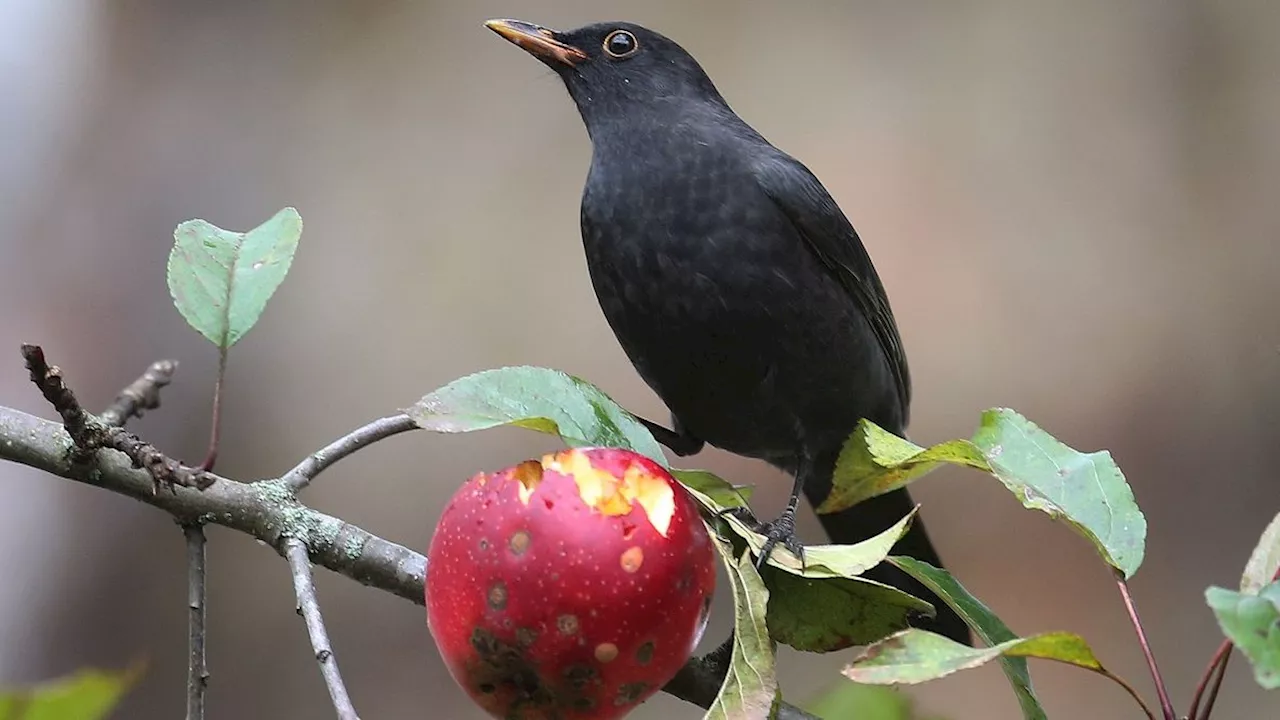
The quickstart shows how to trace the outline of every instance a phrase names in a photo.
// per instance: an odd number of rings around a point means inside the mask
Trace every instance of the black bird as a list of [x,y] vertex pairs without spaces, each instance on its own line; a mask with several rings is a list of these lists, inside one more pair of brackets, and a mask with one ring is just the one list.
[[[668,37],[628,22],[607,22],[561,32],[517,20],[492,20],[487,26],[558,72],[579,110],[594,149],[581,203],[581,230],[591,281],[605,317],[636,370],[672,411],[673,431],[649,423],[662,442],[681,456],[698,452],[707,443],[744,456],[762,459],[794,475],[796,483],[786,512],[765,528],[770,539],[794,547],[794,513],[801,489],[814,506],[826,499],[839,450],[862,417],[903,436],[908,420],[911,386],[906,358],[887,296],[859,236],[818,179],[801,163],[772,145],[734,113],[696,60]],[[853,544],[890,527],[915,506],[905,489],[818,518],[833,542]],[[938,618],[920,625],[968,644],[970,635],[963,621],[923,585],[886,563],[866,574],[932,602]],[[918,518],[895,551],[941,566],[923,525]]]

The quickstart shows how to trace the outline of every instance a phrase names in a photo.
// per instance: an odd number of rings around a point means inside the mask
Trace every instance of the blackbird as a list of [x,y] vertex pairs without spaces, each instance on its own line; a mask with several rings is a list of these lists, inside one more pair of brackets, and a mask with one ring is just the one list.
[[[778,541],[800,552],[794,533],[795,508],[801,490],[815,507],[829,495],[837,455],[861,417],[903,436],[908,420],[911,384],[901,339],[882,284],[857,233],[818,179],[801,163],[769,143],[733,111],[696,60],[668,37],[630,22],[610,22],[559,32],[521,20],[492,20],[486,26],[547,64],[561,77],[579,111],[593,148],[580,208],[581,233],[591,281],[605,317],[634,368],[671,410],[673,430],[646,421],[661,442],[679,455],[695,454],[707,443],[739,455],[762,459],[794,476],[795,484],[785,513],[762,528],[770,540],[760,563]],[[915,507],[905,489],[818,518],[833,543],[855,543],[890,527]],[[919,625],[967,644],[970,633],[961,618],[927,588],[896,568],[883,563],[865,575],[931,601],[938,616]],[[917,518],[894,551],[942,566],[922,522]]]

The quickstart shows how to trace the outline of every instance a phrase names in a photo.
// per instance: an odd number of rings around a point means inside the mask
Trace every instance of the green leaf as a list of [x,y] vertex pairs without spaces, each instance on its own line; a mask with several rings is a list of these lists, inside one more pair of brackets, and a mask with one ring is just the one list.
[[590,383],[557,370],[525,366],[488,370],[461,378],[427,395],[406,411],[419,427],[440,433],[461,433],[512,425],[558,435],[570,446],[603,446],[629,449],[644,455],[666,467],[667,463],[660,446],[642,423]]
[[780,697],[776,676],[774,648],[769,638],[766,617],[770,594],[753,565],[750,553],[743,553],[742,558],[734,559],[732,545],[713,534],[713,539],[725,565],[732,589],[735,609],[733,650],[729,669],[716,699],[703,720],[755,720],[774,717]]
[[808,712],[825,720],[846,720],[853,717],[859,720],[914,720],[919,717],[914,710],[911,699],[899,691],[892,688],[854,683],[845,681],[806,706]]
[[168,284],[176,307],[190,325],[222,350],[231,347],[254,326],[272,295],[287,275],[302,232],[302,220],[295,208],[287,207],[259,226],[245,233],[224,230],[202,220],[192,220],[179,224],[174,233],[175,242],[168,261]]
[[1130,577],[1142,563],[1147,524],[1123,475],[1108,452],[1081,453],[1063,444],[1012,410],[992,409],[983,414],[981,427],[971,441],[953,440],[925,449],[863,420],[843,448],[835,470],[833,493],[817,508],[820,513],[836,512],[860,501],[903,487],[945,462],[990,472],[1027,507],[1043,511],[1063,521],[1092,542],[1106,561]]
[[[982,640],[987,646],[995,646],[1018,637],[984,604],[969,592],[948,572],[917,559],[903,556],[891,556],[887,560],[919,581],[950,606]],[[1026,659],[1020,657],[1002,656],[1000,660],[1002,667],[1012,686],[1026,720],[1045,720],[1046,714],[1035,695]]]
[[942,463],[963,465],[986,471],[990,469],[978,449],[966,440],[949,441],[926,449],[897,436],[866,420],[861,420],[853,434],[842,447],[833,476],[833,491],[817,509],[818,514],[838,512],[862,501],[902,487],[937,468]]
[[702,470],[690,470],[672,469],[671,474],[689,489],[702,495],[709,510],[713,513],[736,507],[746,507],[753,492],[753,488],[749,486],[736,486],[710,472]]
[[1106,561],[1129,578],[1135,573],[1143,560],[1146,531],[1146,522],[1123,475],[1108,452],[1081,453],[1065,445],[1013,410],[995,409],[984,412],[981,427],[972,441],[982,452],[996,477],[1028,508],[1040,510],[1063,521],[1092,542]]
[[977,667],[1003,655],[1019,657],[1034,657],[1058,661],[1103,674],[1108,674],[1082,638],[1072,633],[1055,632],[1015,639],[987,648],[973,648],[953,641],[943,636],[917,629],[908,629],[887,638],[866,649],[843,673],[853,681],[871,684],[915,684],[940,678],[961,670]]
[[765,575],[772,594],[768,609],[768,628],[773,639],[801,651],[824,653],[872,643],[909,626],[911,619],[921,615],[933,617],[936,611],[930,604],[893,587],[864,578],[833,578],[817,579],[802,577],[767,565]]
[[0,690],[0,720],[100,720],[108,717],[126,692],[137,682],[143,668],[139,665],[123,671],[83,670],[57,680],[17,690]]
[[1265,530],[1246,565],[1240,585],[1241,591],[1250,594],[1256,594],[1266,585],[1274,581],[1280,568],[1280,514],[1277,514]]
[[1253,667],[1256,681],[1263,688],[1271,690],[1280,688],[1280,581],[1263,586],[1257,594],[1245,594],[1213,586],[1206,590],[1206,601],[1214,613],[1225,636],[1233,642],[1249,660]]
[[[855,578],[883,561],[888,555],[894,545],[907,531],[916,514],[915,508],[909,514],[889,528],[868,539],[852,545],[822,545],[804,546],[804,563],[782,545],[778,545],[770,556],[768,564],[793,574],[815,579],[830,578]],[[747,541],[753,553],[758,556],[767,541],[766,537],[754,531],[740,519],[727,514],[724,518],[735,533]]]

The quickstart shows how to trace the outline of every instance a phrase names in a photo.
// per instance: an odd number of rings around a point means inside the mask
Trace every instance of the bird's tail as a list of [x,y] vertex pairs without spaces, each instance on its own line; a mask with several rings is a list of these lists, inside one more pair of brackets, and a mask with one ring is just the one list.
[[[905,488],[863,501],[837,513],[817,515],[832,543],[851,544],[863,541],[897,523],[913,509],[914,503]],[[882,563],[863,574],[869,579],[892,586],[931,603],[937,611],[934,619],[921,619],[915,626],[944,636],[967,645],[972,645],[972,638],[968,627],[955,611],[921,583],[889,563]],[[942,563],[921,519],[917,515],[908,531],[894,547],[894,554],[909,556],[941,568]],[[806,482],[804,488],[809,502],[815,507],[825,500],[832,487],[828,482]],[[824,469],[829,479],[832,464]]]

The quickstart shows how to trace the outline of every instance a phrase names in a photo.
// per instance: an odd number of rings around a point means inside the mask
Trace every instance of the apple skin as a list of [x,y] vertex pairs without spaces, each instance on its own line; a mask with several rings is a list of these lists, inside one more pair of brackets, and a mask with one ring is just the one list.
[[469,479],[446,505],[429,547],[425,594],[428,625],[452,677],[492,717],[525,720],[602,720],[624,716],[669,681],[692,653],[706,627],[715,584],[715,553],[695,500],[665,469],[645,457],[621,448],[569,449],[490,474],[480,473]]

